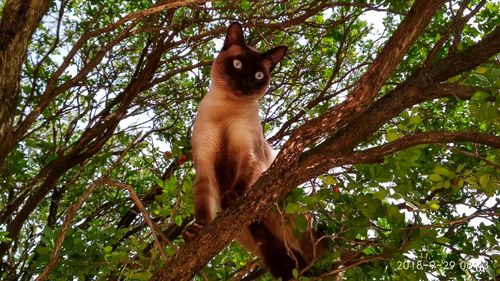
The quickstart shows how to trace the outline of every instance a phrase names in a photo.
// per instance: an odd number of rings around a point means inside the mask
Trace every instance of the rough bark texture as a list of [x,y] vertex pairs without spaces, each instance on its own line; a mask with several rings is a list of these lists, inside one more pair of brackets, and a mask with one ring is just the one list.
[[462,72],[473,68],[497,53],[500,49],[500,27],[497,27],[491,34],[475,45],[444,60],[429,65],[421,70],[395,89],[374,102],[358,117],[341,127],[338,131],[333,130],[329,138],[314,148],[304,153],[301,158],[304,165],[309,166],[318,161],[326,155],[330,156],[339,151],[350,150],[367,139],[384,124],[405,109],[422,102],[436,98],[445,97],[469,99],[476,90],[471,88],[448,84],[441,84],[441,82]]
[[[30,16],[29,22],[33,22],[29,25],[32,29],[28,37],[23,39],[26,46],[22,49],[13,42],[11,53],[4,56],[2,54],[2,41],[11,42],[7,40],[0,41],[0,92],[0,102],[5,98],[6,104],[5,108],[0,105],[0,140],[3,144],[0,148],[0,165],[17,144],[24,136],[33,123],[52,101],[57,96],[73,87],[86,78],[89,73],[100,63],[105,55],[116,45],[131,35],[131,31],[143,18],[160,12],[167,9],[171,9],[192,4],[207,2],[207,0],[185,0],[165,3],[140,11],[133,13],[127,15],[113,23],[102,28],[85,32],[75,44],[66,56],[57,70],[51,77],[39,102],[26,118],[17,124],[12,124],[12,120],[15,113],[16,104],[18,93],[19,77],[21,66],[26,56],[26,50],[28,42],[46,10],[40,15],[40,19],[36,22],[32,20],[36,18]],[[121,34],[102,47],[77,75],[67,82],[58,85],[59,78],[68,67],[75,55],[87,41],[105,33],[113,31],[129,22],[130,23]],[[2,91],[3,83],[3,68],[15,74],[18,80],[5,79],[6,90],[10,89],[17,95],[11,95],[6,92]],[[20,6],[19,3],[23,3],[22,7],[30,7],[24,1],[7,1],[4,14],[10,14],[7,9],[8,2],[16,3],[13,8]],[[6,31],[12,33],[17,30],[9,27],[6,22]],[[34,6],[33,11],[41,11],[34,9],[39,7],[42,1],[32,1],[38,4]],[[145,89],[146,84],[141,85],[141,91]],[[14,61],[18,64],[13,64],[12,57],[17,59]],[[22,21],[19,21],[18,26],[21,26]],[[45,1],[47,6],[50,1]],[[5,64],[3,59],[8,59]],[[13,65],[20,67],[11,67]],[[5,123],[3,118],[5,115]],[[10,19],[10,16],[5,18]],[[21,15],[25,13],[20,12]]]
[[[271,167],[257,182],[250,191],[237,201],[211,224],[203,228],[195,239],[183,247],[151,280],[190,280],[208,261],[237,235],[243,225],[247,225],[267,208],[272,201],[283,197],[297,185],[334,167],[352,163],[354,157],[365,157],[371,161],[377,160],[401,146],[407,147],[423,143],[443,143],[457,141],[472,141],[496,147],[500,147],[500,138],[491,136],[472,133],[435,133],[411,136],[383,147],[378,151],[370,151],[370,157],[351,151],[387,121],[409,106],[439,97],[455,96],[466,99],[471,97],[474,90],[466,87],[453,89],[439,83],[458,73],[471,69],[500,50],[500,36],[498,27],[492,34],[476,45],[444,60],[433,64],[423,69],[407,82],[382,98],[372,102],[382,84],[386,81],[411,45],[421,33],[443,1],[416,1],[410,12],[383,49],[373,65],[361,79],[347,101],[331,109],[327,114],[306,123],[296,130],[284,147]],[[325,133],[329,133],[331,138],[303,155],[304,147]]]
[[[473,132],[438,132],[415,133],[374,148],[358,150],[374,133],[404,110],[420,103],[443,97],[470,100],[476,88],[446,83],[447,79],[477,66],[500,51],[500,27],[478,43],[460,52],[453,49],[445,59],[436,62],[435,54],[444,44],[438,42],[421,68],[393,90],[379,97],[380,90],[445,1],[416,0],[405,18],[368,69],[352,90],[347,100],[331,108],[323,115],[308,121],[294,131],[273,165],[244,197],[240,198],[211,224],[203,228],[198,236],[179,250],[151,280],[189,280],[216,254],[232,240],[243,227],[265,212],[272,202],[283,197],[296,186],[337,166],[359,163],[376,163],[385,156],[415,145],[427,143],[472,142],[500,148],[500,137]],[[64,92],[70,91],[87,78],[113,49],[126,39],[143,32],[152,34],[142,53],[133,76],[118,96],[114,97],[79,136],[46,162],[37,169],[30,183],[23,190],[9,194],[8,202],[3,206],[0,223],[6,226],[12,241],[0,243],[0,272],[10,272],[19,277],[13,262],[4,262],[20,252],[12,251],[24,238],[24,226],[43,200],[53,191],[50,213],[47,221],[49,226],[57,225],[57,216],[60,212],[59,199],[65,196],[57,192],[60,181],[74,166],[83,165],[99,153],[116,131],[117,125],[131,109],[134,100],[142,92],[161,82],[170,80],[175,74],[212,63],[207,61],[155,75],[163,53],[170,48],[177,47],[192,41],[202,45],[225,31],[223,26],[207,30],[200,29],[198,34],[178,40],[178,31],[193,25],[197,22],[163,23],[164,29],[154,31],[141,29],[142,19],[167,9],[166,21],[174,14],[177,7],[209,1],[202,0],[168,1],[147,9],[129,14],[104,27],[86,30],[68,52],[63,61],[51,75],[30,108],[30,112],[21,111],[18,101],[20,95],[19,82],[29,43],[52,1],[46,0],[5,0],[0,26],[0,167],[23,139],[28,138],[37,121]],[[305,22],[310,17],[332,6],[366,5],[361,3],[318,1],[303,13],[297,13],[280,22],[256,22],[255,27],[278,29]],[[117,33],[110,40],[95,48],[95,52],[74,76],[67,80],[61,79],[85,43],[111,32]],[[463,1],[458,17],[450,25],[448,35],[459,32],[464,22],[486,2],[482,1],[467,15],[463,16],[469,1]],[[139,208],[133,208],[116,224],[118,228],[130,227],[136,219]],[[324,92],[328,91],[343,60],[336,58],[336,66]],[[157,187],[142,199],[144,203],[152,202],[161,189]],[[45,276],[57,266],[57,258],[53,258]],[[83,203],[84,199],[67,212],[72,216]],[[328,99],[323,96],[310,104],[311,108]],[[174,225],[172,238],[179,236],[181,227]],[[176,166],[171,166],[162,179],[170,176]],[[136,225],[125,237],[141,229],[141,225]],[[347,17],[331,24],[330,29],[345,21]],[[368,263],[370,259],[359,259],[356,264]],[[292,119],[288,127],[301,119]],[[69,218],[63,227],[71,227]],[[59,238],[59,244],[64,240],[64,232]]]
[[[122,94],[118,96],[113,104],[119,105],[114,112],[107,112],[100,121],[86,131],[80,138],[69,152],[60,155],[39,173],[40,185],[36,186],[19,211],[7,226],[9,232],[8,236],[12,238],[16,237],[30,214],[53,188],[61,176],[74,166],[80,164],[97,153],[112,135],[119,122],[125,114],[130,104],[140,91],[143,85],[152,79],[159,62],[165,46],[159,41],[148,56],[144,67],[140,69],[136,77],[131,80],[129,85]],[[7,250],[10,246],[10,243],[2,243],[0,246],[0,256],[4,255]]]
[[[125,89],[99,114],[100,118],[95,124],[86,130],[69,151],[59,154],[55,159],[42,169],[36,177],[38,183],[28,192],[22,193],[13,203],[5,208],[10,212],[5,212],[0,222],[7,222],[8,237],[13,238],[17,237],[23,225],[31,214],[54,187],[62,175],[75,166],[83,163],[98,152],[113,134],[118,124],[125,115],[135,97],[144,90],[144,86],[152,80],[164,51],[168,47],[166,43],[166,36],[155,36],[155,41],[144,47],[143,57],[137,66],[136,72]],[[84,33],[66,57],[61,65],[51,78],[38,104],[30,114],[15,129],[8,121],[4,127],[6,135],[0,134],[0,139],[3,144],[0,148],[0,165],[37,118],[57,95],[67,90],[77,84],[99,63],[107,52],[115,45],[130,35],[133,28],[146,16],[171,8],[197,3],[206,2],[205,0],[187,0],[161,4],[145,10],[130,14],[106,27]],[[2,20],[2,28],[12,36],[1,36],[0,52],[6,49],[18,57],[17,80],[1,80],[3,77],[0,71],[0,78],[1,82],[5,81],[6,87],[14,92],[17,88],[21,66],[25,58],[27,45],[31,37],[46,9],[49,2],[35,1],[28,2],[18,1],[8,1],[3,12],[5,16]],[[83,69],[70,80],[63,84],[57,85],[58,78],[68,66],[75,53],[88,39],[103,33],[108,32],[130,21],[131,22],[120,34],[101,49]],[[2,90],[0,98],[6,97],[11,103],[7,102],[5,108],[0,101],[0,112],[6,112],[6,120],[11,120],[15,113],[11,108],[16,108],[16,98]],[[22,45],[17,38],[18,29],[11,28],[12,24],[19,29],[28,23],[30,22],[29,37],[27,31],[20,32],[25,43],[24,49],[10,45],[18,43]],[[11,245],[11,242],[0,243],[0,256],[4,256]],[[3,63],[4,56],[0,56],[0,69],[9,63]],[[35,14],[40,18],[35,22]],[[18,13],[16,19],[14,12]]]
[[5,4],[0,24],[0,124],[0,142],[4,143],[5,139],[9,138],[13,128],[13,120],[20,90],[19,87],[21,67],[26,58],[28,45],[32,36],[41,20],[49,8],[51,1],[47,0],[7,0]]

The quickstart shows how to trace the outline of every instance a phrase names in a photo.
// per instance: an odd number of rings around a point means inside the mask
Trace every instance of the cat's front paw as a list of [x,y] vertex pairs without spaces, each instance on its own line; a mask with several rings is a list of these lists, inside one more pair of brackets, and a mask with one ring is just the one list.
[[203,225],[196,222],[196,221],[191,224],[187,226],[182,234],[183,239],[187,242],[193,240],[196,236],[197,234],[203,226]]

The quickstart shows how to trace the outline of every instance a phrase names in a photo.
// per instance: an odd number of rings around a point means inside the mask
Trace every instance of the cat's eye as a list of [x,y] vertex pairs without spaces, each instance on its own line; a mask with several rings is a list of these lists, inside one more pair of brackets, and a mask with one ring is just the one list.
[[234,59],[233,62],[233,66],[237,69],[241,69],[242,67],[242,62],[240,60],[236,59]]
[[255,78],[259,80],[263,78],[264,77],[264,73],[260,71],[259,71],[255,73]]

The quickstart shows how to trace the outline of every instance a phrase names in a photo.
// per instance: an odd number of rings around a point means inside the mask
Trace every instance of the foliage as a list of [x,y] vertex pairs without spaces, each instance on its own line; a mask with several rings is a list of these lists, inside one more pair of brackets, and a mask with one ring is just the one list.
[[[283,43],[290,48],[286,59],[275,70],[268,94],[262,100],[261,113],[266,136],[278,151],[297,127],[343,101],[411,8],[409,1],[219,1],[167,9],[157,13],[140,16],[118,25],[112,25],[126,15],[156,6],[153,1],[93,1],[63,0],[54,1],[31,39],[21,71],[19,98],[13,113],[13,132],[27,125],[0,163],[0,277],[6,280],[27,280],[37,277],[50,262],[69,209],[94,183],[98,185],[71,220],[51,280],[87,279],[146,280],[152,277],[163,262],[162,253],[154,241],[151,230],[127,192],[99,181],[104,178],[133,186],[161,234],[162,250],[171,257],[184,243],[179,233],[193,216],[192,187],[194,172],[190,156],[189,136],[197,105],[209,87],[210,64],[219,49],[227,24],[234,19],[244,22],[250,44],[261,50]],[[315,214],[317,231],[326,237],[330,250],[311,268],[312,275],[324,278],[342,264],[347,280],[434,280],[438,279],[475,280],[495,279],[500,274],[499,253],[499,151],[489,146],[468,142],[417,145],[386,156],[377,163],[355,163],[332,168],[327,173],[304,182],[278,204],[285,212],[298,215]],[[355,150],[371,148],[420,132],[478,132],[495,135],[499,132],[500,69],[498,54],[474,68],[448,79],[447,84],[475,90],[471,98],[445,97],[423,102],[405,109],[358,145]],[[379,92],[378,97],[383,97],[402,84],[427,62],[440,61],[475,44],[498,27],[500,5],[492,1],[451,1],[441,8]],[[272,279],[247,251],[233,243],[210,261],[196,279],[227,280],[246,272],[259,280]],[[28,215],[15,235],[8,235],[13,223],[26,210]],[[383,24],[383,30],[376,32],[369,19],[374,17]],[[28,202],[41,193],[40,201],[30,208]],[[469,17],[461,25],[453,22],[464,15]],[[304,229],[304,220],[298,220],[297,229]],[[0,6],[1,14],[8,1],[4,1]],[[162,54],[154,65],[155,53]],[[29,122],[32,112],[40,113]]]

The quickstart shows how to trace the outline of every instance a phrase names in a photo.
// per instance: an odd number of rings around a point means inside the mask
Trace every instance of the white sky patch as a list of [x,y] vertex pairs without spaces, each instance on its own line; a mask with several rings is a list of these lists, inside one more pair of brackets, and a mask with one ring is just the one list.
[[360,16],[359,19],[366,21],[369,25],[373,27],[372,31],[369,36],[373,39],[379,38],[385,29],[383,22],[383,20],[386,16],[386,12],[378,11],[367,11]]
[[[372,29],[367,37],[374,40],[381,37],[385,29],[383,22],[387,12],[379,11],[367,11],[362,14],[359,19],[367,22]],[[128,117],[120,121],[120,128],[126,128],[139,125],[141,129],[146,130],[153,127],[152,119],[155,113],[151,111],[147,111],[138,115]],[[171,144],[160,140],[154,133],[151,140],[154,146],[158,148],[162,151],[169,151],[172,149]],[[469,216],[478,210],[462,204],[457,205],[455,215],[461,216]],[[469,222],[469,226],[478,227],[482,222],[486,225],[491,225],[492,221],[479,217],[473,219]],[[416,211],[418,207],[414,206],[409,202],[407,202],[403,199],[396,200],[391,198],[387,198],[388,203],[395,205],[405,203]],[[414,215],[413,210],[409,210],[403,209],[402,211],[407,221],[412,221]],[[431,224],[431,221],[425,212],[420,212],[421,223],[425,225]],[[225,39],[221,38],[213,39],[216,50],[221,50]],[[71,65],[65,71],[72,76],[76,75],[77,69],[75,65]],[[101,102],[105,97],[105,92],[98,91],[94,99]],[[494,205],[496,201],[496,197],[492,197],[484,206],[489,207]],[[308,44],[306,38],[300,38],[297,43],[302,46]],[[325,17],[331,16],[333,12],[331,8],[325,11]],[[63,55],[57,55],[56,61],[63,61]],[[269,135],[273,135],[277,129],[267,133]],[[277,154],[279,149],[274,152]]]
[[222,39],[214,39],[213,41],[215,45],[215,49],[217,50],[221,50],[223,46],[224,42],[225,41],[221,38]]

